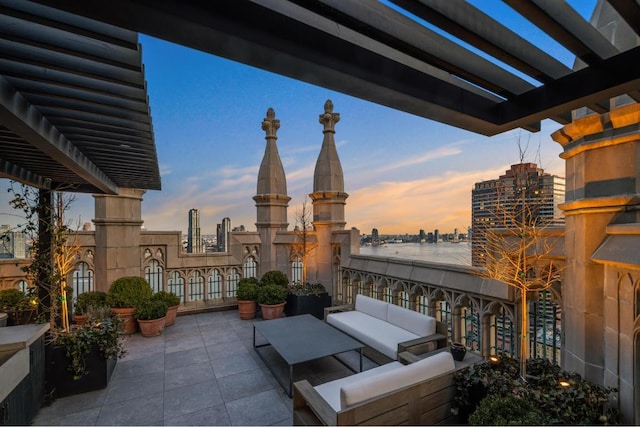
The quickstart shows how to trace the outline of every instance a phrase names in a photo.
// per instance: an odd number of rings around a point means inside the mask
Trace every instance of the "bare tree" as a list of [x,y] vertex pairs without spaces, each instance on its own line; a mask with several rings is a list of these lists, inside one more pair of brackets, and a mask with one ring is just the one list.
[[310,231],[312,231],[311,218],[312,212],[308,207],[306,198],[302,204],[301,208],[296,210],[295,221],[296,219],[296,226],[295,230],[296,236],[296,242],[292,247],[292,251],[296,254],[300,256],[302,264],[302,284],[307,283],[307,257],[313,250],[315,246],[312,244]]
[[526,374],[526,364],[529,354],[528,333],[529,329],[528,308],[528,294],[546,290],[556,283],[563,267],[561,261],[554,259],[552,254],[557,237],[547,229],[554,223],[554,219],[546,217],[541,211],[542,203],[540,196],[541,184],[533,175],[523,171],[514,178],[513,186],[496,186],[496,203],[487,207],[490,220],[473,231],[479,233],[483,264],[476,274],[484,278],[496,280],[520,291],[520,336],[519,345],[520,373],[523,378]]

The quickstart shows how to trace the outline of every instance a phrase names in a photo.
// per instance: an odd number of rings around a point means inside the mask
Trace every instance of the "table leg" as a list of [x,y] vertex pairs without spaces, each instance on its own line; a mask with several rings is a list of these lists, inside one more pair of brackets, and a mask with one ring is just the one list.
[[293,386],[293,365],[289,365],[289,386],[288,395],[291,399],[292,396]]
[[256,345],[256,329],[254,324],[253,329],[253,346],[255,349]]
[[359,372],[362,372],[363,366],[363,351],[362,346],[359,350]]

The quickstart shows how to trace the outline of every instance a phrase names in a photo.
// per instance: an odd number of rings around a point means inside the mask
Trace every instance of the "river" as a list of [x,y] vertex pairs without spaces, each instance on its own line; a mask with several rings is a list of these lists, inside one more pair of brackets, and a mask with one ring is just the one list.
[[360,255],[369,255],[385,257],[392,257],[433,262],[462,265],[471,265],[471,247],[467,242],[455,243],[442,242],[437,244],[429,243],[400,243],[388,244],[385,246],[360,246]]

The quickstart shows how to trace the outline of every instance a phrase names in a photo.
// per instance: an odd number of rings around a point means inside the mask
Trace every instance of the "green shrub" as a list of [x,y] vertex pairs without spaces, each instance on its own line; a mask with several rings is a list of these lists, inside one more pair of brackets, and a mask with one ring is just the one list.
[[164,291],[159,291],[152,296],[152,299],[162,301],[166,303],[168,307],[172,307],[180,304],[181,302],[180,298],[173,293]]
[[283,303],[286,301],[287,293],[287,289],[279,285],[271,283],[273,284],[268,284],[261,287],[258,290],[257,303],[265,305],[274,305]]
[[140,304],[136,309],[135,315],[136,319],[141,320],[152,320],[161,318],[165,316],[167,312],[168,308],[167,304],[163,301],[156,299],[150,299]]
[[[500,397],[514,395],[529,401],[542,415],[544,421],[536,424],[590,425],[601,424],[616,424],[619,420],[620,415],[618,410],[610,406],[610,401],[617,399],[617,390],[609,387],[602,387],[583,379],[580,375],[562,370],[545,359],[530,359],[527,363],[527,376],[526,381],[519,376],[519,364],[518,359],[504,356],[498,358],[496,362],[482,364],[454,373],[454,383],[456,388],[454,414],[462,415],[474,411],[475,407],[485,396]],[[561,382],[566,382],[567,386],[562,386]]]
[[113,281],[107,295],[107,303],[110,307],[121,308],[136,308],[144,302],[148,300],[152,297],[153,292],[148,282],[143,278],[134,276],[118,278]]
[[12,288],[10,289],[6,289],[0,290],[0,311],[18,311],[35,309],[38,304],[38,299],[36,295],[29,294],[25,295],[21,290]]
[[310,283],[308,282],[303,284],[298,282],[288,286],[288,292],[292,294],[300,296],[303,295],[317,295],[328,292],[327,291],[324,285],[320,283]]
[[489,396],[482,400],[475,412],[469,417],[469,424],[474,425],[543,425],[545,421],[544,417],[530,400],[512,395],[504,396]]
[[89,291],[81,293],[77,296],[76,301],[74,308],[75,314],[81,315],[86,314],[88,306],[98,307],[103,306],[108,306],[107,302],[107,293],[100,291]]
[[259,285],[259,281],[255,278],[242,278],[239,282],[237,287],[236,296],[236,300],[253,301],[257,300]]
[[260,281],[261,286],[265,286],[267,285],[274,284],[282,287],[286,289],[288,287],[289,281],[285,274],[278,270],[273,270],[265,273],[262,277]]

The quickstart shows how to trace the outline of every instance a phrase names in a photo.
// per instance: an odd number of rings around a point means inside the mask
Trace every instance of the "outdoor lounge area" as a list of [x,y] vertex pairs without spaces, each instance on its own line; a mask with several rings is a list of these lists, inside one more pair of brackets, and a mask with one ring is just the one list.
[[[42,407],[34,420],[33,425],[293,425],[292,401],[253,348],[253,321],[240,320],[237,310],[229,310],[179,316],[175,325],[169,327],[158,337],[146,338],[137,333],[125,338],[126,356],[119,360],[107,389],[56,399],[51,405]],[[350,370],[331,356],[302,365],[295,372],[295,380],[304,378],[315,385],[353,374]],[[359,351],[352,351],[341,356],[347,364],[357,368],[359,361]],[[378,366],[364,357],[363,371]],[[278,361],[268,359],[269,353],[264,351],[266,362],[273,363],[277,372]]]

